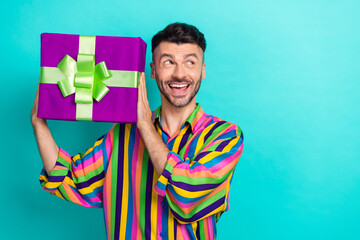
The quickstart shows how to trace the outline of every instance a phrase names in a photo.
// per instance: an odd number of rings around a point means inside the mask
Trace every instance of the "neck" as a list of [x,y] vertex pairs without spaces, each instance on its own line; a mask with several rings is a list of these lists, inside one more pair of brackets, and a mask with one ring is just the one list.
[[189,104],[183,107],[176,107],[170,104],[167,100],[162,98],[161,119],[161,123],[164,129],[165,128],[167,132],[168,130],[169,135],[172,136],[180,129],[182,125],[194,110],[196,107],[196,103],[195,96]]

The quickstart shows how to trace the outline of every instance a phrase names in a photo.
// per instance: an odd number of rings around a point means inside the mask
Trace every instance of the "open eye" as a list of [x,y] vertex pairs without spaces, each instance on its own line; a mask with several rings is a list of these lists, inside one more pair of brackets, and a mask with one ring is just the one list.
[[189,66],[191,66],[195,65],[195,62],[190,60],[185,63]]
[[167,60],[163,63],[166,65],[171,65],[172,63],[172,61],[171,60]]

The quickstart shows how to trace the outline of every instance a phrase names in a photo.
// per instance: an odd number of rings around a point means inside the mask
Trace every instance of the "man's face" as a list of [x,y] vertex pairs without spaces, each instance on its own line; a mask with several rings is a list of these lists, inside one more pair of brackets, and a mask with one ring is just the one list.
[[202,49],[196,44],[190,43],[180,44],[165,42],[161,42],[155,49],[153,55],[153,63],[150,64],[151,68],[151,77],[156,79],[157,84],[161,93],[170,104],[176,107],[182,107],[187,106],[190,102],[195,101],[195,97],[200,87],[201,80],[205,78],[205,64],[203,60],[204,58]]

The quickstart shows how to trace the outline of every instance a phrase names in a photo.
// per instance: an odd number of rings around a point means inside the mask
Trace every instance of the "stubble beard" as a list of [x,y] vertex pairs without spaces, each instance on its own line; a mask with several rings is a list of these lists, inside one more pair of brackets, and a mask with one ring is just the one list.
[[[200,88],[202,79],[202,74],[201,72],[199,79],[196,83],[194,87],[194,88],[190,94],[190,97],[189,97],[183,101],[180,101],[183,99],[175,98],[175,100],[172,100],[171,97],[170,93],[165,90],[165,86],[166,86],[172,82],[186,82],[190,84],[189,88],[191,87],[193,83],[187,80],[175,79],[168,80],[164,82],[161,82],[157,74],[155,74],[156,82],[161,93],[167,100],[172,106],[179,108],[187,106],[193,99],[197,94]],[[176,99],[179,99],[179,101],[176,101]]]

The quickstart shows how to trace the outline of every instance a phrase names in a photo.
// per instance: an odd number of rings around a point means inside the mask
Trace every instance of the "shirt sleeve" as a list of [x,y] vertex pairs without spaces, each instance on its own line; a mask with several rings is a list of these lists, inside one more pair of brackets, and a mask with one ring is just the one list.
[[239,127],[233,124],[229,124],[226,128],[219,133],[213,134],[205,141],[203,136],[207,134],[206,130],[199,136],[196,148],[200,150],[191,159],[187,158],[183,159],[176,152],[169,152],[168,159],[165,168],[154,187],[154,191],[158,194],[166,197],[168,204],[173,215],[179,222],[184,224],[198,221],[209,216],[214,215],[219,217],[221,213],[228,210],[228,200],[231,181],[235,167],[243,151],[243,134]]
[[75,203],[85,207],[90,207],[101,208],[103,205],[103,189],[105,174],[110,157],[111,159],[113,141],[114,125],[109,132],[96,141],[93,147],[89,148],[85,153],[80,153],[72,158],[65,150],[60,147],[57,161],[54,167],[48,175],[43,167],[40,176],[40,183],[43,189],[61,198]]

